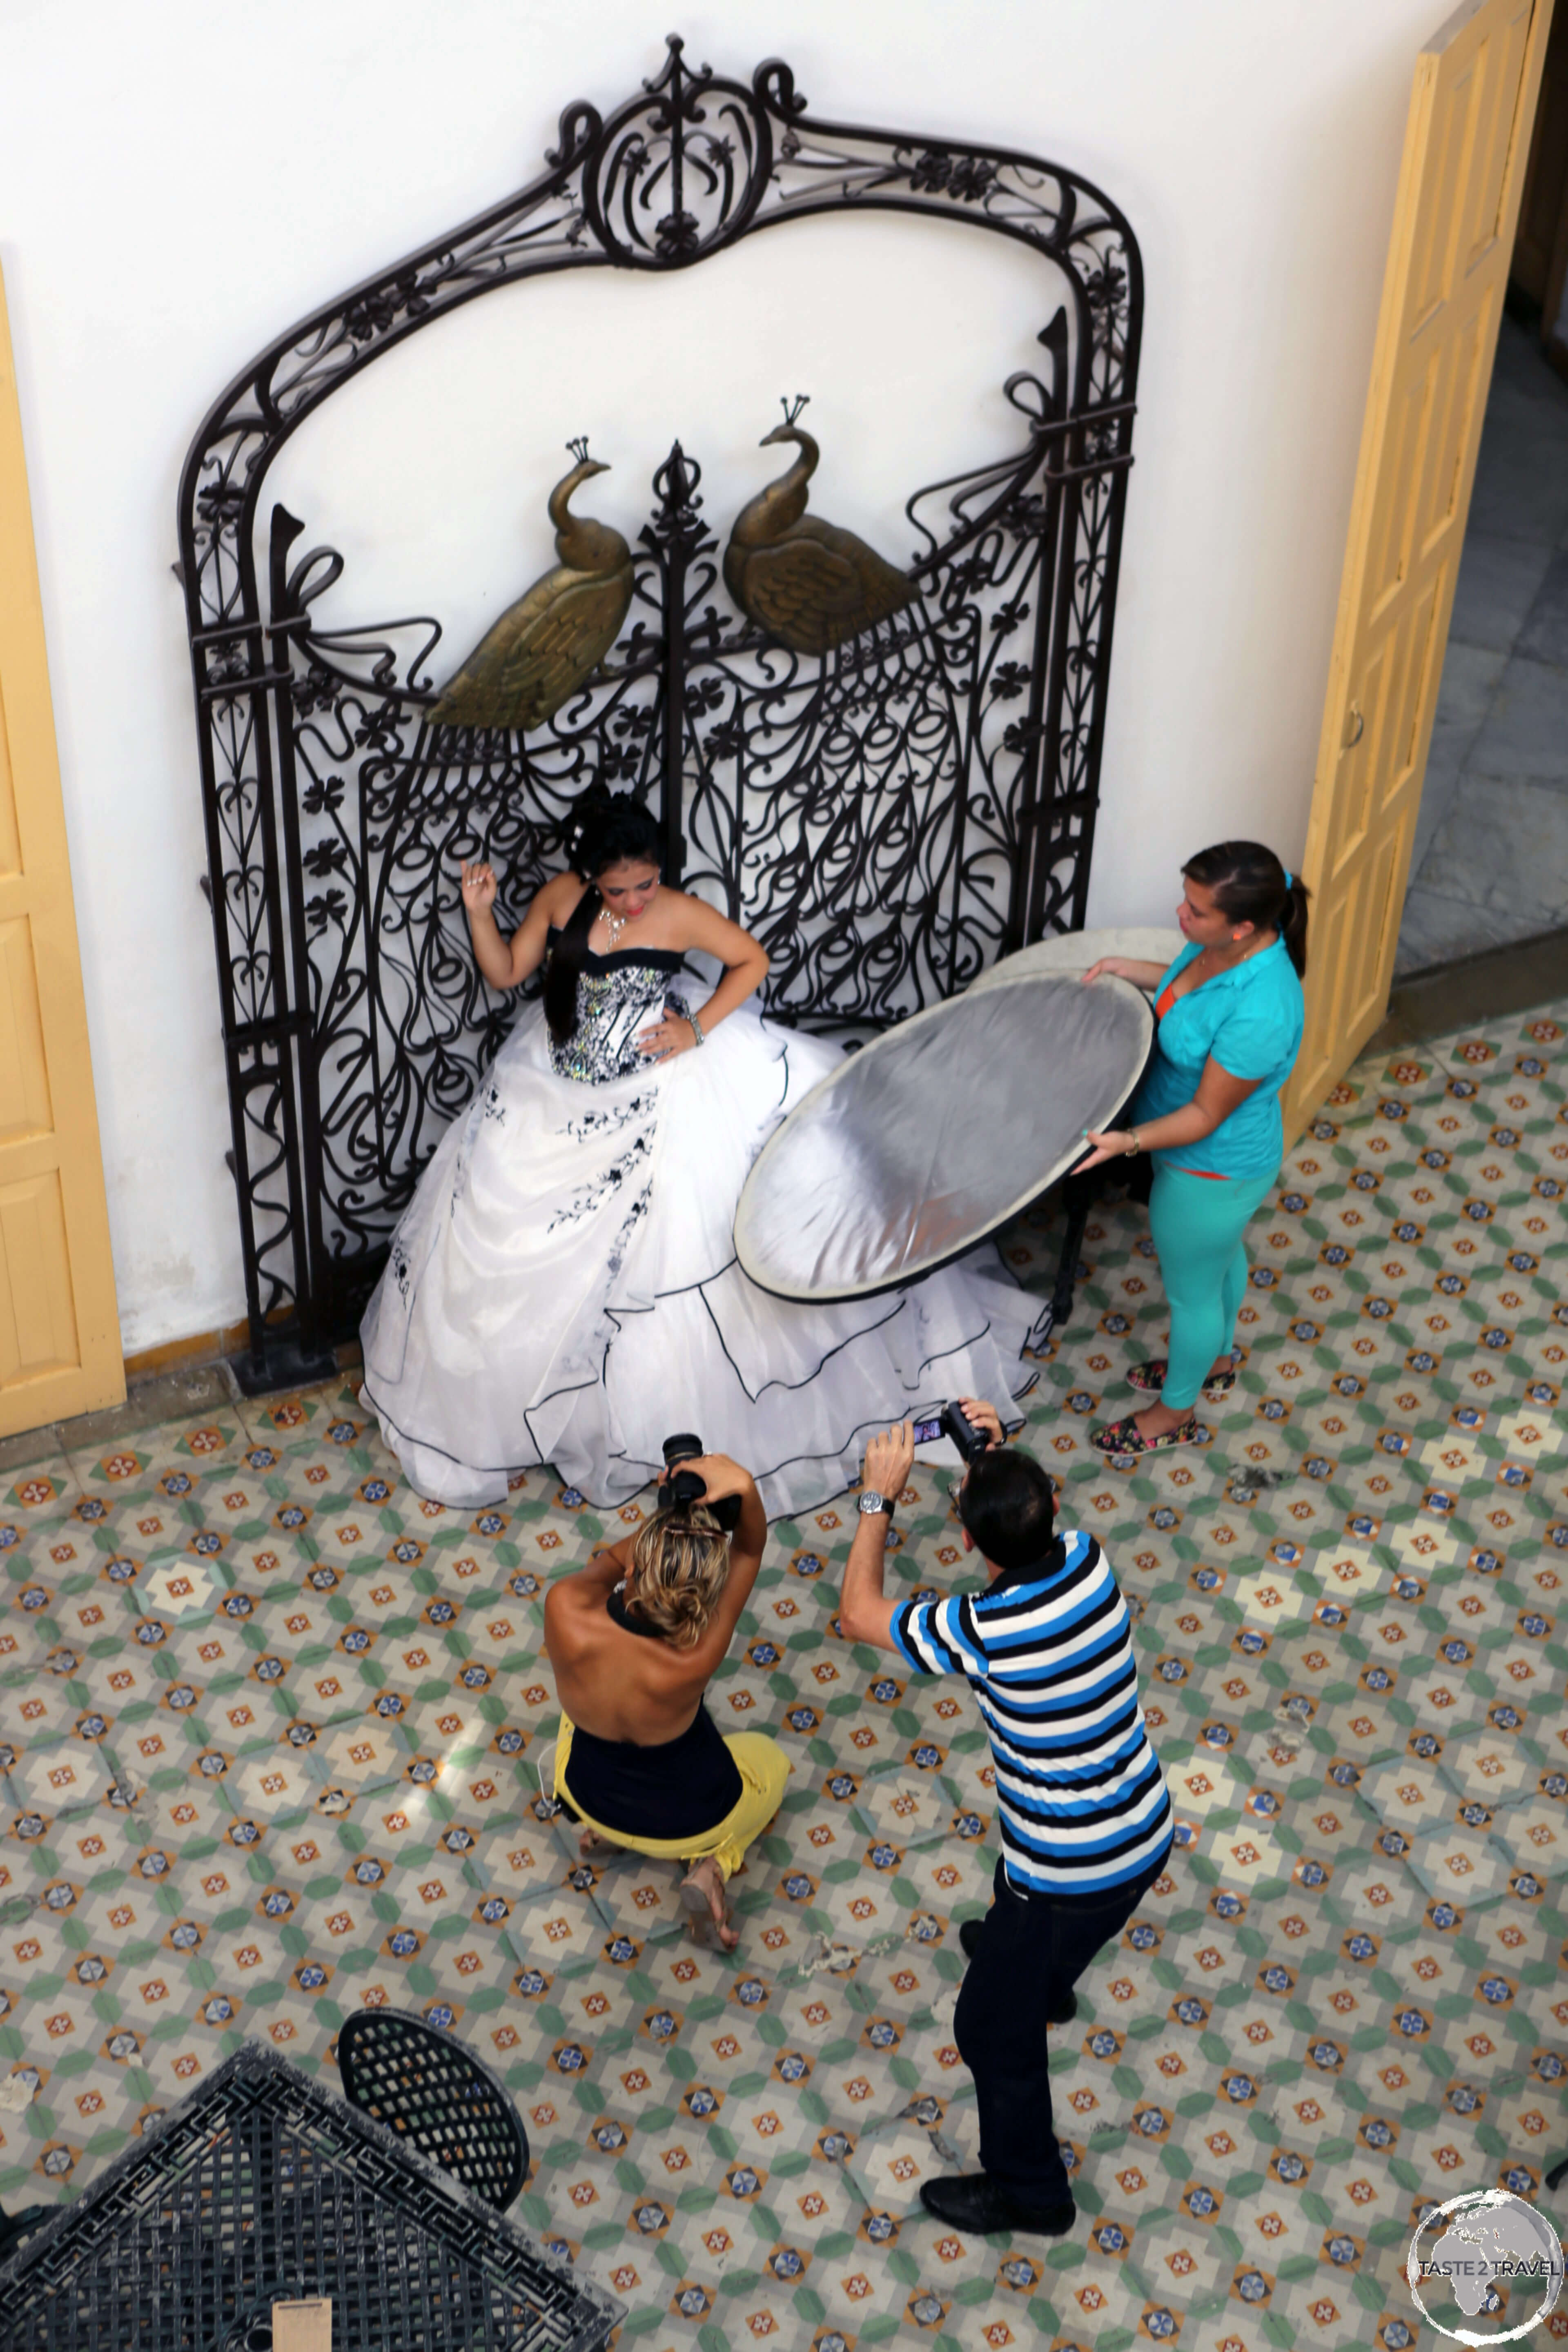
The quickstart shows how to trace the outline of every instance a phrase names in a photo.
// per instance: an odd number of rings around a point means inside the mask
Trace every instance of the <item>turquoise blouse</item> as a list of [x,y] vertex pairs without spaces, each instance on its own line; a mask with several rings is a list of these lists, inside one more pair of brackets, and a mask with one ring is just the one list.
[[[1209,1057],[1237,1078],[1259,1081],[1254,1092],[1205,1139],[1152,1154],[1156,1165],[1237,1180],[1271,1177],[1282,1157],[1284,1133],[1279,1096],[1295,1064],[1302,1039],[1304,1017],[1302,986],[1281,939],[1268,948],[1211,978],[1175,1001],[1158,1023],[1154,1055],[1134,1101],[1128,1124],[1149,1123],[1192,1102]],[[1154,1001],[1202,950],[1189,942],[1162,977]]]

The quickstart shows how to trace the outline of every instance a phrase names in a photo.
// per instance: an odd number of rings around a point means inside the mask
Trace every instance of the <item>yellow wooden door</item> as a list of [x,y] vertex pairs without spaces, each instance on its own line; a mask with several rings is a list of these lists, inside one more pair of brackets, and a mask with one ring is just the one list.
[[1376,1028],[1386,1008],[1418,807],[1552,0],[1467,0],[1420,53],[1412,96],[1352,507],[1303,869],[1313,894],[1304,1044],[1285,1105],[1287,1134],[1297,1132]]
[[100,1152],[14,364],[0,282],[0,1436],[122,1400],[125,1391]]

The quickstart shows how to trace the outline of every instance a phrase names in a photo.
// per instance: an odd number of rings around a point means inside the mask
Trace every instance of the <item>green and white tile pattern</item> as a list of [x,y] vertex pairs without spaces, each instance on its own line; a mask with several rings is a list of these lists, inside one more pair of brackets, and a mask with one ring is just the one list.
[[[1108,1544],[1137,1617],[1149,1712],[1182,1820],[1180,1851],[1122,1940],[1088,1977],[1055,2065],[1059,2118],[1076,2150],[1081,2223],[1068,2242],[978,2241],[931,2225],[917,2204],[921,2179],[975,2160],[973,2097],[952,2042],[959,1918],[984,1905],[994,1853],[988,1755],[970,1696],[838,1640],[832,1610],[853,1516],[842,1502],[779,1528],[713,1705],[722,1725],[774,1730],[795,1767],[784,1811],[737,1885],[744,1940],[731,1959],[685,1944],[669,1869],[628,1858],[589,1868],[542,1801],[557,1711],[540,1643],[544,1585],[639,1514],[597,1515],[543,1475],[477,1517],[419,1503],[346,1386],[150,1430],[106,1454],[43,1457],[0,1491],[0,2199],[71,2196],[126,2139],[251,2033],[331,2079],[333,2032],[353,2006],[384,2000],[447,2020],[502,2072],[527,2120],[537,2164],[518,2211],[615,2287],[648,2347],[1130,2347],[1140,2337],[1196,2352],[1415,2343],[1401,2264],[1416,2206],[1482,2184],[1535,2189],[1568,2137],[1560,2089],[1568,2058],[1567,1454],[1558,1401],[1568,1342],[1562,1202],[1568,1194],[1568,1007],[1357,1068],[1284,1169],[1277,1205],[1256,1221],[1243,1373],[1205,1446],[1118,1470],[1088,1448],[1089,1423],[1125,1409],[1128,1364],[1161,1349],[1164,1311],[1142,1212],[1111,1206],[1090,1227],[1078,1310],[1031,1399],[1028,1442],[1062,1481],[1065,1515]],[[922,1470],[901,1514],[898,1576],[910,1590],[962,1575],[944,1475]],[[1025,1223],[1006,1242],[1020,1278],[1043,1285],[1054,1258],[1049,1225]]]

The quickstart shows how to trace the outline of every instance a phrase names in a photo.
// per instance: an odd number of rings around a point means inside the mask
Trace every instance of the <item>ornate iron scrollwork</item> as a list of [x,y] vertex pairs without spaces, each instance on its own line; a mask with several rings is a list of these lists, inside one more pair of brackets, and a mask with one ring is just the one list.
[[[1100,192],[1063,168],[1016,152],[816,121],[783,62],[763,63],[749,85],[691,68],[673,38],[661,72],[608,117],[582,101],[566,110],[542,178],[278,339],[215,404],[185,461],[179,514],[251,1337],[246,1380],[270,1384],[310,1367],[351,1329],[440,1129],[468,1101],[510,1018],[472,967],[457,895],[457,859],[486,856],[503,877],[503,924],[560,861],[563,818],[574,794],[595,777],[646,796],[665,825],[668,870],[757,929],[773,955],[769,1003],[779,1017],[863,1033],[960,988],[1000,951],[1084,920],[1140,331],[1142,269],[1130,227]],[[1020,435],[1012,455],[912,497],[914,600],[827,654],[792,653],[735,611],[724,590],[696,463],[677,444],[654,478],[654,508],[637,544],[629,621],[598,671],[528,734],[435,723],[437,621],[330,627],[318,616],[344,566],[327,548],[290,560],[304,525],[275,506],[265,583],[250,557],[268,469],[300,422],[385,350],[489,289],[574,265],[677,269],[793,217],[879,210],[954,218],[1024,243],[1052,267],[1053,304],[1039,369],[1007,382]]]

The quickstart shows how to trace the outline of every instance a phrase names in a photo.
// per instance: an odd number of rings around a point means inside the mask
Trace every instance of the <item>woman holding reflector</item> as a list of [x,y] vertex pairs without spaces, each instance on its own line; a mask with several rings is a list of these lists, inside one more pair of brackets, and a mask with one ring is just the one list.
[[1184,895],[1177,918],[1187,944],[1168,969],[1113,956],[1097,962],[1084,979],[1113,973],[1151,992],[1157,1021],[1156,1047],[1125,1129],[1089,1133],[1092,1151],[1075,1172],[1147,1150],[1155,1165],[1149,1210],[1170,1314],[1169,1358],[1134,1365],[1130,1381],[1157,1401],[1090,1433],[1091,1442],[1106,1454],[1121,1456],[1177,1446],[1196,1437],[1199,1392],[1214,1398],[1234,1387],[1233,1332],[1247,1276],[1245,1228],[1275,1183],[1284,1145],[1279,1094],[1294,1066],[1302,1038],[1308,892],[1268,847],[1238,841],[1207,848],[1184,866]]

